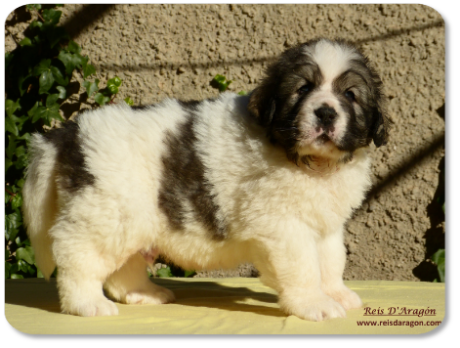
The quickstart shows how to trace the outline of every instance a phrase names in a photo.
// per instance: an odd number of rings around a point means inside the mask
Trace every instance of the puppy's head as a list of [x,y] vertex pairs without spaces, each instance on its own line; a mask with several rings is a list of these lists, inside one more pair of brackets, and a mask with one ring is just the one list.
[[320,39],[305,43],[284,52],[277,61],[267,68],[267,76],[251,94],[248,108],[250,112],[267,131],[272,142],[279,144],[285,148],[288,158],[296,163],[307,156],[312,156],[339,161],[349,158],[357,148],[368,146],[372,140],[377,147],[386,144],[388,132],[388,122],[384,105],[385,99],[381,92],[382,83],[378,75],[370,66],[368,60],[353,46],[343,41],[334,41]]

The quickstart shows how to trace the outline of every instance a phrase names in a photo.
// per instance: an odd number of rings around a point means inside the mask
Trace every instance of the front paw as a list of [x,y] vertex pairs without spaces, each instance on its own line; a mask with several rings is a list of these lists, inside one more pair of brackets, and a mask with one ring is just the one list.
[[353,309],[362,308],[363,305],[359,295],[354,292],[344,285],[337,289],[324,290],[327,295],[331,296],[334,300],[338,302],[347,310]]
[[94,296],[93,298],[77,299],[75,301],[71,301],[65,298],[62,302],[61,305],[62,312],[65,313],[76,315],[84,317],[105,316],[109,316],[118,315],[118,309],[116,305],[111,301],[102,296]]
[[346,318],[346,312],[340,303],[337,302],[332,298],[324,294],[317,294],[312,296],[304,297],[300,300],[298,299],[280,298],[280,305],[283,311],[289,314],[295,315],[302,319],[314,321],[319,321],[336,318]]

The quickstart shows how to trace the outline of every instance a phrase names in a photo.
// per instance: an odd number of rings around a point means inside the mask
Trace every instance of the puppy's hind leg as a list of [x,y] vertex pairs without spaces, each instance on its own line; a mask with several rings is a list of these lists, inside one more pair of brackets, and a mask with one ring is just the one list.
[[136,253],[130,257],[126,263],[118,270],[113,273],[107,280],[104,285],[104,289],[109,297],[119,302],[127,304],[160,304],[173,302],[175,299],[174,294],[169,290],[163,287],[154,284],[148,277],[146,268],[147,268],[146,256],[144,256],[140,253]]
[[104,281],[116,268],[113,255],[99,249],[97,244],[89,238],[87,233],[81,233],[87,228],[76,221],[65,221],[61,220],[49,231],[53,238],[53,255],[58,268],[57,282],[62,312],[86,317],[93,316],[109,316],[118,314],[118,307],[104,296],[102,286]]

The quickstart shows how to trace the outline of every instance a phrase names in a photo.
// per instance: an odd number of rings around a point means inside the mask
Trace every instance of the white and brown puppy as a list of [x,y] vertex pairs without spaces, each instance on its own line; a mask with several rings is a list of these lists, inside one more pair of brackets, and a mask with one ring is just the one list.
[[352,46],[344,42],[321,39],[308,42],[288,50],[268,69],[266,79],[247,97],[225,92],[215,99],[193,102],[168,100],[156,105],[134,108],[124,105],[114,105],[83,113],[75,120],[43,135],[34,135],[32,142],[33,152],[24,189],[24,215],[38,266],[47,279],[58,266],[57,279],[62,311],[82,316],[117,315],[117,307],[104,296],[103,289],[115,301],[131,304],[160,304],[175,300],[172,292],[153,283],[147,277],[146,266],[161,254],[186,269],[209,269],[234,267],[243,262],[253,262],[260,272],[262,282],[278,291],[280,307],[288,314],[311,320],[345,317],[347,309],[360,307],[362,303],[358,295],[344,285],[342,279],[346,257],[343,241],[343,225],[359,205],[370,185],[368,146],[373,140],[376,146],[384,144],[388,134],[381,90],[381,81],[364,56]]

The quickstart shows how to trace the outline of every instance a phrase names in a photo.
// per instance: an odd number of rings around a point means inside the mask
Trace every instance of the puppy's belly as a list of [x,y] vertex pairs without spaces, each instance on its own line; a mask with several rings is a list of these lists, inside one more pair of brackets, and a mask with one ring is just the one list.
[[250,256],[249,245],[245,242],[231,241],[233,240],[216,241],[206,235],[206,230],[203,234],[198,236],[186,231],[169,231],[166,235],[159,238],[157,246],[159,253],[177,265],[185,269],[193,270],[212,269],[225,269],[237,267],[241,263],[251,261]]

